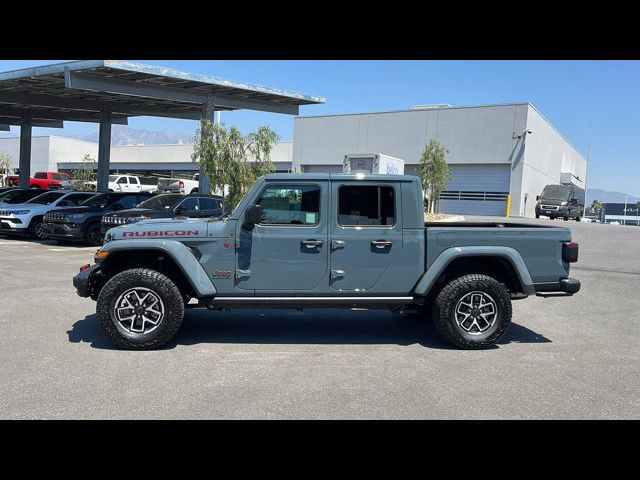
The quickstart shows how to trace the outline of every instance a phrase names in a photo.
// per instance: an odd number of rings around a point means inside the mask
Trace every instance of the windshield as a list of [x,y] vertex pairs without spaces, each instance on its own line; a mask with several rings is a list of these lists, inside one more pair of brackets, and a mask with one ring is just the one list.
[[567,201],[569,197],[569,188],[565,186],[559,185],[547,185],[544,189],[541,195],[541,200],[550,200]]
[[155,209],[159,210],[164,209],[169,209],[171,208],[180,201],[186,197],[180,194],[166,194],[153,197],[139,204],[139,208]]
[[30,189],[28,190],[18,190],[12,191],[11,195],[8,195],[0,199],[0,201],[5,203],[14,204],[23,203],[36,197],[43,194],[40,189]]
[[81,203],[80,206],[87,206],[103,208],[109,205],[121,197],[119,195],[109,194],[101,194],[93,197]]
[[0,192],[0,202],[4,201],[7,198],[11,198],[11,197],[21,191],[18,189],[9,189],[5,191],[4,190],[1,194]]
[[119,176],[111,175],[109,177],[109,182],[113,183],[114,182],[115,182],[118,177]]
[[61,197],[67,193],[53,192],[49,192],[38,196],[27,202],[28,203],[32,203],[45,205],[49,205],[57,200]]

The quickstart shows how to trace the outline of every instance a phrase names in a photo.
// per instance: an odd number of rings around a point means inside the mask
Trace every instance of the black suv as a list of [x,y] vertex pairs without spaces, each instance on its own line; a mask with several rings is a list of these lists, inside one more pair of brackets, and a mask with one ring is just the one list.
[[142,192],[138,193],[105,193],[94,196],[76,207],[57,208],[50,211],[44,216],[43,230],[51,239],[67,241],[81,241],[94,246],[101,245],[103,241],[100,224],[102,216],[107,213],[133,208],[154,195],[151,193]]
[[48,189],[32,189],[10,188],[0,193],[0,204],[4,203],[9,204],[17,204],[24,203],[38,196],[52,190]]
[[217,195],[208,195],[201,192],[187,195],[179,194],[161,194],[142,202],[138,207],[107,214],[102,217],[102,236],[111,228],[148,219],[184,217],[216,217],[222,215],[222,197]]

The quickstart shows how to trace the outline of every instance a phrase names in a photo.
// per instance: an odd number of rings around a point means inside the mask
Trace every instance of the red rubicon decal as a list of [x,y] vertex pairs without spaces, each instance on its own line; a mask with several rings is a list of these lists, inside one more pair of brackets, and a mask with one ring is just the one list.
[[190,236],[199,235],[199,230],[166,230],[164,231],[145,231],[123,232],[123,237],[147,237],[170,236]]

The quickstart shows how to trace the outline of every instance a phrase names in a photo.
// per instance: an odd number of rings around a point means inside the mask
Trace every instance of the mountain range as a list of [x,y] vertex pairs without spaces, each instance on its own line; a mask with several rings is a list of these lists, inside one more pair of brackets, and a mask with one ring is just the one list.
[[[188,143],[192,143],[192,136],[171,131],[151,131],[139,129],[133,129],[125,126],[113,125],[111,135],[111,143],[115,146],[146,144],[163,144]],[[63,136],[98,143],[98,131],[82,135],[76,135],[68,134]]]
[[608,191],[596,188],[592,188],[588,187],[586,194],[586,202],[588,206],[596,199],[603,203],[625,203],[625,195],[628,204],[635,204],[640,198],[620,192],[614,191]]

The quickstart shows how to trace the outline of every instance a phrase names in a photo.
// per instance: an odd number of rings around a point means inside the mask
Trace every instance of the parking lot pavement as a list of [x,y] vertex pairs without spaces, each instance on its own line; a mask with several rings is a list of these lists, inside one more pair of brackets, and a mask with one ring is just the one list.
[[77,297],[70,281],[80,265],[91,261],[95,248],[16,240],[0,236],[0,417],[5,418],[369,418],[543,419],[562,418],[640,418],[640,354],[640,228],[539,220],[544,223],[571,227],[574,239],[581,243],[580,258],[571,274],[582,282],[582,291],[572,298],[530,298],[514,302],[514,323],[498,348],[482,351],[458,351],[441,341],[430,321],[383,311],[247,311],[227,312],[189,311],[177,338],[164,351],[134,352],[116,350],[102,338],[94,318],[95,302]]

